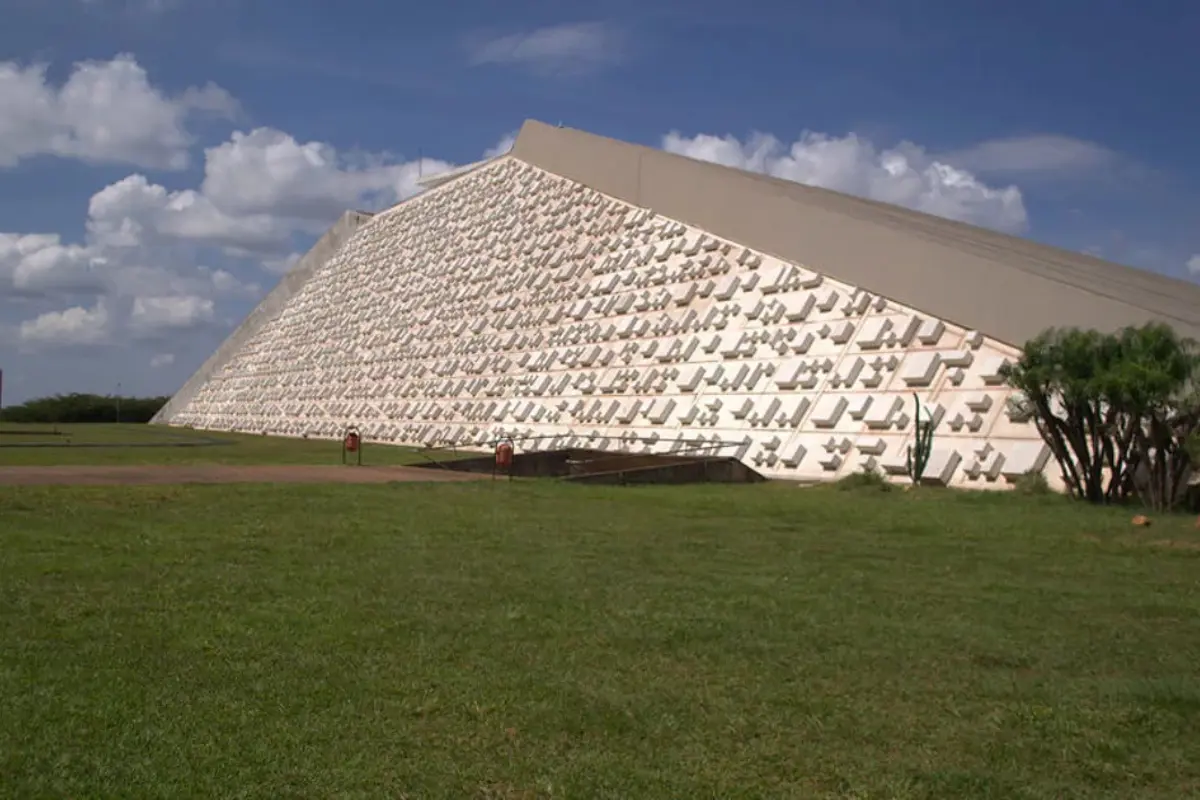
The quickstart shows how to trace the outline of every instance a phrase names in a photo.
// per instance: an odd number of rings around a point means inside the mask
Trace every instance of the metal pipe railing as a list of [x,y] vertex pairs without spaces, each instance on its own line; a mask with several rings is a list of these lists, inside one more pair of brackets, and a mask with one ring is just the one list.
[[[471,445],[461,445],[454,442],[440,445],[428,445],[416,452],[436,466],[446,469],[452,469],[432,454],[449,452],[456,456],[466,447],[494,450],[500,441],[509,441],[516,447],[518,443],[535,442],[550,439],[561,439],[580,438],[575,435],[553,434],[541,434],[521,436],[503,435]],[[725,448],[743,446],[743,442],[714,441],[698,439],[690,442],[682,440],[687,446],[681,449],[657,453],[634,453],[618,451],[604,451],[604,456],[592,460],[650,455],[692,457],[708,454],[710,458],[719,458],[719,451]],[[657,444],[662,443],[670,444],[672,440],[665,440],[661,438],[603,435],[586,437],[586,442],[615,440],[620,442]],[[581,445],[578,449],[593,449]]]

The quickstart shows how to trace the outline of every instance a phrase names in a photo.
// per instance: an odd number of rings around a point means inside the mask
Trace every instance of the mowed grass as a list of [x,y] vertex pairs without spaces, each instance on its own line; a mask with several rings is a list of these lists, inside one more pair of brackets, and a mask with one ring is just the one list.
[[[18,424],[0,422],[0,466],[186,464],[339,464],[342,457],[341,440],[318,440],[202,431],[144,424],[82,424],[78,425]],[[362,462],[367,465],[399,465],[429,463],[416,449],[374,444],[367,440]],[[72,444],[72,447],[4,447],[24,443]],[[432,454],[443,461],[453,457],[450,452]],[[166,446],[180,443],[194,446]]]
[[533,482],[440,485],[0,488],[0,793],[8,797],[815,798],[1178,798],[1200,794],[1200,538],[1189,518],[1159,518],[1149,530],[1129,526],[1129,512],[1079,507],[1060,498],[800,489],[786,485],[612,488]]

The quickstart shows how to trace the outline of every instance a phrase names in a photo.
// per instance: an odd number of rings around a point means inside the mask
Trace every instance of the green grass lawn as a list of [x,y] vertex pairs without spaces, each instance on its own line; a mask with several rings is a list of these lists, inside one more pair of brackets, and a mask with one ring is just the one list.
[[1200,795],[1200,535],[1188,518],[1161,518],[1149,530],[1130,527],[1130,512],[1079,507],[1059,498],[803,489],[778,484],[623,489],[534,482],[441,485],[1,488],[0,498],[0,794],[11,797],[822,798],[1176,798]]
[[[130,464],[337,464],[341,462],[341,441],[317,440],[209,432],[142,424],[23,425],[0,422],[0,466],[80,464],[87,465]],[[366,465],[395,465],[429,463],[418,451],[408,448],[372,444],[368,441],[363,454]],[[218,445],[179,447],[121,447],[128,444],[162,444],[213,441],[220,441]],[[3,445],[33,442],[68,443],[87,446],[71,447],[7,447]],[[435,455],[443,461],[453,456],[443,452]]]

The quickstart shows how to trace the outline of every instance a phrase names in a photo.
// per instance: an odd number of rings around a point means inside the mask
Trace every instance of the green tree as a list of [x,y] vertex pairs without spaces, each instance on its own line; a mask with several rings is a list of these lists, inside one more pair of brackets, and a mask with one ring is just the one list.
[[1093,503],[1109,503],[1136,494],[1153,509],[1171,509],[1178,501],[1194,462],[1188,446],[1200,426],[1200,396],[1196,392],[1196,379],[1200,374],[1200,356],[1194,343],[1163,323],[1152,323],[1107,334],[1091,330],[1050,329],[1027,343],[1018,362],[1006,368],[1006,380],[1023,395],[1014,401],[1031,415],[1061,469],[1064,482],[1073,495]]

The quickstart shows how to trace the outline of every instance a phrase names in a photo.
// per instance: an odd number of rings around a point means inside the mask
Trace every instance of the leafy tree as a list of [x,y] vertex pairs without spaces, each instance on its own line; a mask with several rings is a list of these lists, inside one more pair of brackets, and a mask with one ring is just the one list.
[[1097,504],[1118,501],[1135,494],[1154,509],[1171,509],[1178,501],[1195,460],[1188,446],[1200,429],[1200,396],[1196,392],[1196,381],[1200,374],[1200,355],[1193,341],[1179,336],[1168,324],[1154,323],[1106,334],[1091,330],[1051,329],[1028,341],[1018,362],[1006,368],[1005,379],[1024,396],[1015,402],[1031,415],[1061,469],[1064,482],[1073,495]]
[[1135,490],[1153,509],[1171,509],[1180,500],[1194,464],[1189,446],[1200,427],[1200,396],[1197,392],[1196,379],[1200,377],[1200,360],[1194,342],[1181,337],[1167,325],[1156,324],[1122,330],[1116,337],[1119,354],[1105,391],[1109,402],[1124,408],[1129,419],[1136,470],[1132,475]]

